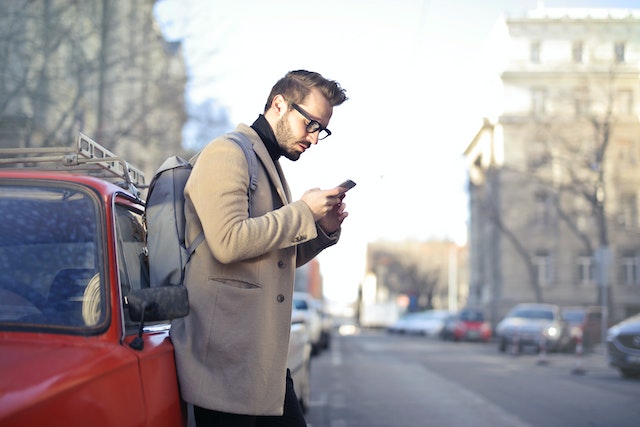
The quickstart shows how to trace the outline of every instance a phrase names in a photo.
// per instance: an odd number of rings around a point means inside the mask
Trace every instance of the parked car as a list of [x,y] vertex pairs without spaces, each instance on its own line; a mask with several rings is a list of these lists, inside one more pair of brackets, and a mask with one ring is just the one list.
[[294,292],[293,299],[293,307],[304,314],[309,333],[309,337],[312,347],[312,354],[314,355],[319,353],[323,346],[322,340],[323,328],[323,319],[316,303],[316,299],[310,294],[305,292]]
[[[37,149],[0,149],[0,265],[4,266],[0,272],[0,425],[4,427],[46,425],[133,426],[186,426],[188,411],[179,394],[173,347],[169,335],[170,319],[188,315],[188,292],[181,286],[149,287],[145,261],[145,233],[142,217],[146,206],[137,189],[144,185],[143,174],[88,138],[80,136],[76,147]],[[288,365],[293,373],[296,389],[305,408],[308,403],[309,345],[306,328],[293,316]]]
[[304,311],[292,309],[292,320],[291,333],[288,354],[288,361],[287,365],[291,372],[297,396],[304,413],[307,412],[310,399],[310,378],[311,356],[311,343],[309,337],[309,332]]
[[323,301],[319,300],[315,301],[316,308],[321,318],[321,329],[320,344],[319,342],[320,349],[325,350],[330,347],[331,339],[332,332],[334,328],[334,321],[333,317],[329,312]]
[[432,337],[437,337],[441,335],[446,318],[451,314],[446,310],[439,310],[434,309],[407,313],[402,316],[394,323],[387,328],[387,332],[396,333],[417,334]]
[[620,371],[621,375],[625,377],[640,377],[640,312],[616,324],[608,329],[607,334],[607,351],[609,364]]
[[492,334],[492,329],[490,324],[486,319],[482,310],[468,308],[451,315],[445,322],[441,336],[443,340],[462,341],[482,341],[487,342],[491,340]]
[[581,307],[578,306],[574,307],[562,307],[562,317],[568,324],[570,331],[570,335],[569,350],[575,351],[577,342],[581,340],[584,349],[590,349],[602,341],[602,311],[600,307],[596,306],[591,306]]
[[[31,164],[25,164],[0,149],[1,160],[21,166],[0,171],[0,264],[12,268],[3,268],[0,280],[0,364],[3,396],[0,400],[0,426],[45,425],[49,424],[107,426],[169,426],[184,425],[184,409],[179,396],[173,349],[168,333],[170,319],[188,314],[187,292],[183,287],[150,288],[145,280],[143,258],[145,235],[142,219],[144,203],[136,189],[142,184],[142,175],[94,142],[80,137],[77,148],[66,148],[57,153],[50,150],[26,149],[21,153]],[[44,157],[57,157],[56,167],[65,171],[46,171]],[[93,152],[105,155],[104,162],[96,162]]]
[[504,318],[497,324],[495,332],[499,340],[499,352],[505,352],[510,345],[517,345],[518,352],[527,346],[532,346],[539,352],[544,344],[545,351],[565,351],[568,347],[570,340],[569,328],[566,322],[562,319],[560,307],[553,304],[523,303],[514,306]]

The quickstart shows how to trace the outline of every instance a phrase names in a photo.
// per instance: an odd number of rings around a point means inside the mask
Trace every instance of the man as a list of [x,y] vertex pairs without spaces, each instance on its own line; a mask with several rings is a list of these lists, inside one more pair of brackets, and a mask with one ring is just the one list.
[[347,214],[343,200],[345,188],[339,187],[328,190],[310,189],[297,201],[293,201],[279,162],[281,155],[295,162],[310,146],[332,133],[327,128],[335,106],[342,104],[347,98],[339,84],[313,72],[299,70],[288,73],[273,86],[263,112],[251,127],[241,124],[235,129],[251,141],[259,163],[257,186],[251,198],[251,218],[248,203],[249,170],[246,158],[241,148],[226,136],[215,139],[201,151],[185,189],[185,210],[188,244],[204,229],[205,242],[196,250],[186,268],[185,283],[188,288],[191,308],[188,317],[174,321],[171,331],[182,396],[193,405],[197,426],[217,426],[306,425],[286,367],[291,319],[293,285],[295,269],[338,241],[341,225]]

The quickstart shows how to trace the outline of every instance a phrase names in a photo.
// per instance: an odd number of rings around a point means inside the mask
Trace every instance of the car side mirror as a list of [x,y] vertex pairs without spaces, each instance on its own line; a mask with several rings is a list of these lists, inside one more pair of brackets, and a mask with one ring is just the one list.
[[153,287],[133,290],[127,297],[129,316],[132,321],[137,322],[143,321],[148,322],[170,320],[188,315],[189,311],[189,305],[187,289],[183,286],[164,286],[162,287]]
[[127,297],[128,311],[132,321],[140,322],[138,336],[129,344],[131,348],[139,351],[143,350],[144,346],[143,336],[145,321],[158,321],[169,320],[186,316],[189,312],[188,294],[185,286],[165,286],[161,287],[144,288],[132,291]]

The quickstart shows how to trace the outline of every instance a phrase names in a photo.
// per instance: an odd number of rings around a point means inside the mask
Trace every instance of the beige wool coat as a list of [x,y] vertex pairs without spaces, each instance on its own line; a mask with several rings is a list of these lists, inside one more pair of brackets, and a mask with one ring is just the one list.
[[188,244],[204,228],[205,240],[197,249],[186,267],[185,282],[189,295],[190,315],[172,322],[171,336],[174,346],[181,393],[184,401],[213,410],[250,415],[282,415],[295,268],[307,262],[325,248],[338,242],[339,231],[329,236],[316,226],[310,210],[303,201],[291,202],[290,191],[278,162],[274,163],[261,139],[249,126],[239,125],[236,130],[248,137],[258,158],[259,168],[257,187],[252,196],[252,218],[248,218],[248,197],[249,173],[245,155],[238,145],[223,136],[209,143],[200,154],[185,188],[185,209]]

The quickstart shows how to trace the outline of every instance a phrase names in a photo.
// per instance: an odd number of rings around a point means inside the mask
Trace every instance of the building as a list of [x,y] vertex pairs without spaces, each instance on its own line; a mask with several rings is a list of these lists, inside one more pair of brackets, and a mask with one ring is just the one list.
[[319,259],[315,258],[296,269],[294,284],[294,291],[309,293],[314,298],[318,300],[324,300],[323,287],[323,278],[320,269]]
[[546,9],[542,6],[522,18],[500,18],[489,51],[501,54],[487,59],[496,69],[496,88],[489,96],[500,101],[493,117],[488,116],[465,151],[468,166],[470,211],[469,238],[470,301],[485,307],[495,324],[516,302],[541,301],[563,305],[601,305],[608,307],[609,321],[618,320],[640,310],[640,227],[638,215],[638,194],[640,183],[640,10]]
[[71,0],[53,0],[33,2],[0,2],[0,64],[0,145],[7,147],[71,146],[80,131],[141,168],[150,176],[168,155],[180,152],[183,126],[186,120],[185,103],[186,68],[180,43],[170,43],[165,40],[153,15],[154,0],[105,0],[97,2],[79,2]]
[[416,311],[428,309],[444,309],[454,312],[468,305],[467,247],[458,245],[450,241],[433,241],[424,242],[410,241],[382,241],[369,243],[367,247],[366,276],[360,285],[357,306],[357,316],[360,325],[368,327],[386,327],[393,323],[399,315],[407,311]]

